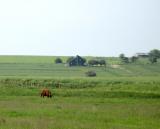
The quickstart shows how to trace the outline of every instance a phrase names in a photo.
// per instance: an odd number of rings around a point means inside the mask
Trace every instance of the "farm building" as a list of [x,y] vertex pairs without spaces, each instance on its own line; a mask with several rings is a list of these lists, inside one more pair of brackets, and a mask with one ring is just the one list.
[[85,59],[77,55],[77,56],[73,58],[73,59],[68,62],[68,65],[71,66],[84,66],[86,61]]
[[149,56],[148,53],[136,53],[135,56],[138,57],[148,57]]

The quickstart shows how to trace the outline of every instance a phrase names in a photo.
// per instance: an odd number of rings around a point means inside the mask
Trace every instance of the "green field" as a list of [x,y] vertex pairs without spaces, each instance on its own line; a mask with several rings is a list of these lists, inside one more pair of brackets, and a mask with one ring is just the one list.
[[[107,66],[106,68],[102,67],[68,67],[64,65],[66,64],[55,64],[54,61],[56,57],[48,56],[0,56],[0,78],[70,78],[76,77],[79,78],[84,78],[86,74],[83,74],[89,70],[93,70],[97,72],[97,77],[101,78],[112,77],[128,77],[133,76],[131,77],[144,76],[158,76],[160,75],[160,71],[159,66],[160,68],[160,63],[156,64],[149,64],[146,59],[141,59],[135,64],[123,65],[119,65],[120,63],[119,59],[115,57],[107,57],[109,58],[103,57],[96,57],[97,58],[101,58],[106,60],[107,62]],[[68,57],[62,57],[64,63],[65,63]],[[94,57],[86,57],[87,60],[94,58]]]
[[[152,65],[147,62],[147,60],[140,60],[137,64],[120,65],[118,58],[105,58],[108,62],[107,68],[101,67],[67,67],[63,64],[54,64],[54,59],[57,57],[37,56],[39,57],[31,56],[0,56],[0,90],[1,88],[0,97],[0,129],[159,129],[160,127],[160,63]],[[44,87],[47,87],[52,91],[54,98],[40,98],[40,92]],[[97,77],[90,78],[86,77],[84,73],[89,70],[93,70],[97,72]],[[62,57],[65,62],[68,57]],[[60,88],[57,88],[57,84],[60,84]],[[94,57],[87,57],[88,60]]]

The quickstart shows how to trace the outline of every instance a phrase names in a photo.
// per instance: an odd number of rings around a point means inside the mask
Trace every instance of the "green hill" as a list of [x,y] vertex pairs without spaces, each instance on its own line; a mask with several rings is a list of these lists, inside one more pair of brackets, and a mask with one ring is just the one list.
[[[74,77],[81,78],[85,77],[85,72],[89,70],[95,70],[97,74],[97,78],[116,77],[124,77],[151,76],[160,76],[160,71],[159,66],[160,68],[160,63],[154,64],[145,63],[146,60],[139,60],[142,62],[135,64],[120,65],[119,59],[115,57],[86,57],[87,60],[94,58],[102,58],[106,60],[107,60],[107,67],[99,67],[101,66],[93,67],[87,67],[89,66],[83,67],[69,67],[64,65],[66,64],[55,64],[54,61],[56,57],[54,56],[4,56],[0,56],[0,77],[3,78],[10,77],[19,78],[66,78],[70,78]],[[62,56],[64,57],[61,57],[64,63],[68,57]]]

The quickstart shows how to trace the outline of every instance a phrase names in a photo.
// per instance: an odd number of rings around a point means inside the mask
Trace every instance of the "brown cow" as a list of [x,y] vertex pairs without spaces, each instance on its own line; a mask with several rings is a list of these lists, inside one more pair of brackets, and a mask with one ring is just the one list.
[[47,89],[43,89],[41,93],[41,97],[42,97],[46,96],[51,98],[52,96],[52,95],[51,91]]

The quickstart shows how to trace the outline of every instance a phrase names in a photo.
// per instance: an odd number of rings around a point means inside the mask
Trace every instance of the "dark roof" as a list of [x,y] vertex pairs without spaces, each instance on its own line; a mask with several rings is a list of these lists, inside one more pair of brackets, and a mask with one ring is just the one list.
[[148,56],[150,54],[146,53],[136,53],[135,56]]
[[72,66],[81,65],[81,66],[85,64],[83,63],[85,63],[83,58],[78,55],[77,56],[73,58],[73,59],[69,61],[69,65]]

